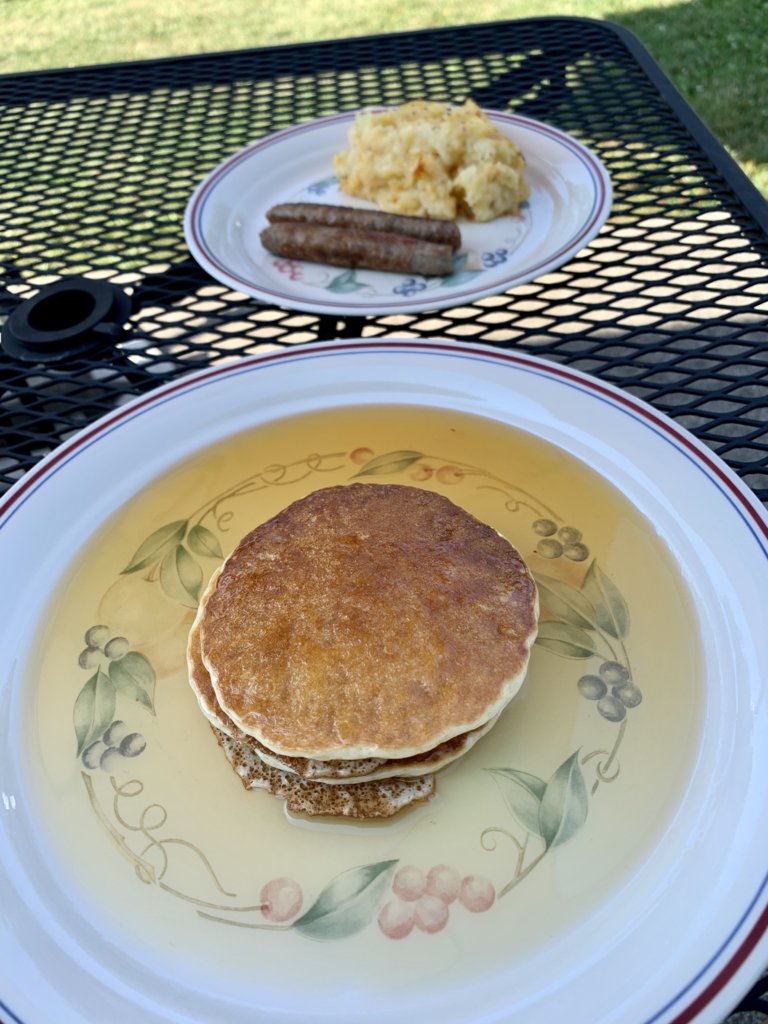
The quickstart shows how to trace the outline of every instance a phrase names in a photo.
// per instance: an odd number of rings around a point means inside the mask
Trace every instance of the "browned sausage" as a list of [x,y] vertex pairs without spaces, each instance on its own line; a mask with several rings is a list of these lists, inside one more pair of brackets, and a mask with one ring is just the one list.
[[459,228],[453,221],[388,213],[378,210],[370,210],[316,203],[285,203],[272,207],[266,214],[270,222],[293,221],[337,227],[352,228],[363,231],[378,231],[415,237],[423,240],[449,245],[454,251],[460,247],[461,239]]
[[265,248],[280,256],[323,263],[350,268],[365,268],[429,276],[449,276],[453,270],[453,254],[450,245],[425,241],[409,236],[376,231],[362,231],[346,228],[303,223],[296,221],[275,221],[261,232],[261,241]]

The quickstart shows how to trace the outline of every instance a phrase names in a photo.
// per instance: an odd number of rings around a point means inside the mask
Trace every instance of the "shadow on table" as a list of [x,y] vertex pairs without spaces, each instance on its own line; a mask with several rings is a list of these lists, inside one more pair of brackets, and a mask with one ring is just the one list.
[[742,164],[764,194],[768,194],[768,19],[764,0],[691,0],[671,6],[659,7],[650,6],[642,10],[612,16],[612,20],[633,32],[650,52],[711,130]]

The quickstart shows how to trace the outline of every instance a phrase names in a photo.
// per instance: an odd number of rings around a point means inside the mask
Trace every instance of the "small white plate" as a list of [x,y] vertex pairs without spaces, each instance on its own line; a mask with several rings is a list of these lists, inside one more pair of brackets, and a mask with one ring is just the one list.
[[575,139],[549,125],[515,114],[487,111],[494,123],[519,146],[525,156],[532,195],[517,216],[505,216],[483,224],[461,221],[462,243],[451,277],[435,278],[341,268],[276,257],[262,247],[259,236],[266,223],[266,211],[276,203],[318,201],[345,205],[372,206],[342,194],[332,169],[334,155],[346,148],[348,131],[356,115],[352,111],[297,125],[257,141],[216,167],[193,193],[185,214],[185,238],[196,261],[218,281],[268,303],[319,313],[372,315],[455,306],[487,295],[500,293],[548,272],[565,263],[596,236],[610,212],[613,190],[606,170],[593,153]]
[[[705,445],[642,402],[613,386],[530,355],[446,342],[387,339],[312,345],[218,366],[166,386],[111,413],[56,450],[0,500],[0,562],[3,566],[0,707],[0,1018],[18,1024],[251,1024],[255,1021],[411,1022],[545,1024],[567,1017],[572,1024],[719,1024],[768,961],[768,860],[763,842],[768,811],[768,634],[764,628],[768,519],[759,501]],[[245,531],[306,492],[350,480],[415,484],[440,491],[510,536],[541,583],[543,618],[525,689],[495,726],[461,761],[438,776],[436,799],[380,825],[291,820],[276,797],[244,790],[221,754],[186,680],[185,637],[204,580]],[[416,894],[433,873],[444,889],[421,906],[423,924],[403,936],[380,916],[385,904]],[[262,910],[263,886],[283,893],[283,921]],[[459,898],[450,901],[452,880],[464,883]]]

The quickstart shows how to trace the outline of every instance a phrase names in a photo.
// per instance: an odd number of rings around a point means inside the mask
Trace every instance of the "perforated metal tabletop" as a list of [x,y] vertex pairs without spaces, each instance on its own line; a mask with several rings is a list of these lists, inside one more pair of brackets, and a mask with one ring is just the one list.
[[[41,366],[0,355],[2,382],[0,485],[7,487],[61,439],[126,398],[180,374],[238,354],[333,337],[408,333],[522,347],[615,381],[673,416],[719,452],[764,500],[768,495],[768,355],[768,207],[631,36],[609,25],[578,19],[537,19],[214,55],[8,76],[0,80],[0,317],[44,284],[76,273],[102,278],[126,288],[134,304],[126,336],[94,358],[77,358]],[[469,96],[487,108],[520,112],[555,125],[592,147],[609,170],[616,191],[611,219],[595,241],[566,266],[514,291],[456,309],[367,319],[301,314],[261,304],[214,282],[190,257],[181,229],[184,209],[192,189],[220,160],[256,138],[303,120],[339,111],[421,97],[457,101]]]
[[[43,286],[77,274],[119,285],[131,299],[128,324],[97,349],[46,362],[19,358],[0,346],[0,489],[6,489],[65,438],[126,399],[197,368],[258,351],[339,337],[404,335],[444,337],[532,351],[614,382],[674,417],[720,454],[764,501],[768,491],[768,206],[632,35],[607,24],[582,19],[546,18],[153,61],[11,75],[0,78],[0,324]],[[183,213],[193,188],[223,158],[268,133],[324,114],[421,98],[460,102],[470,96],[482,107],[523,113],[566,131],[593,149],[610,172],[615,194],[611,217],[596,239],[564,267],[513,290],[452,309],[364,318],[301,313],[258,302],[211,279],[191,258],[183,236]],[[766,985],[758,985],[739,1009],[767,1015]]]

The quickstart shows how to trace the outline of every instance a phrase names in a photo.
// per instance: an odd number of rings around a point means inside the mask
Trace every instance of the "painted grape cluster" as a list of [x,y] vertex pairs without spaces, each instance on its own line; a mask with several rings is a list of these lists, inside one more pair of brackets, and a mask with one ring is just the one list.
[[116,660],[124,656],[130,650],[130,645],[127,639],[121,636],[111,636],[109,628],[104,625],[94,625],[87,630],[84,636],[85,647],[80,653],[78,661],[81,668],[86,669],[97,668],[104,657],[109,661]]
[[585,561],[589,556],[589,548],[583,543],[581,531],[574,527],[566,525],[559,528],[553,520],[546,518],[540,518],[533,522],[533,530],[542,539],[537,542],[536,551],[542,557],[553,559],[563,556],[570,560],[578,562]]
[[597,674],[588,674],[580,677],[577,684],[579,692],[587,699],[596,702],[598,712],[607,720],[613,722],[620,722],[624,720],[628,710],[638,706],[642,700],[642,691],[632,682],[628,668],[616,661],[605,661],[600,666]]
[[118,696],[154,714],[155,673],[147,658],[139,652],[133,650],[127,637],[115,634],[106,624],[95,624],[84,632],[84,646],[78,657],[79,667],[90,673],[90,677],[79,693],[73,711],[73,723],[77,740],[77,756],[84,768],[90,771],[100,769],[112,775],[125,766],[125,759],[138,757],[146,748],[146,739],[141,733],[131,730],[116,713]]
[[458,903],[470,912],[477,913],[487,911],[495,903],[496,895],[494,887],[488,879],[478,875],[461,876],[455,869],[445,865],[436,865],[426,872],[419,867],[408,865],[398,869],[392,880],[392,894],[394,898],[383,904],[378,915],[378,925],[383,934],[392,939],[406,938],[415,928],[431,935],[442,930],[448,922],[451,904]]
[[99,768],[111,775],[113,775],[122,768],[124,759],[139,756],[146,748],[146,740],[143,735],[137,732],[129,732],[125,723],[120,720],[114,720],[105,731],[100,739],[94,741],[82,752],[81,761],[85,768],[92,770]]

